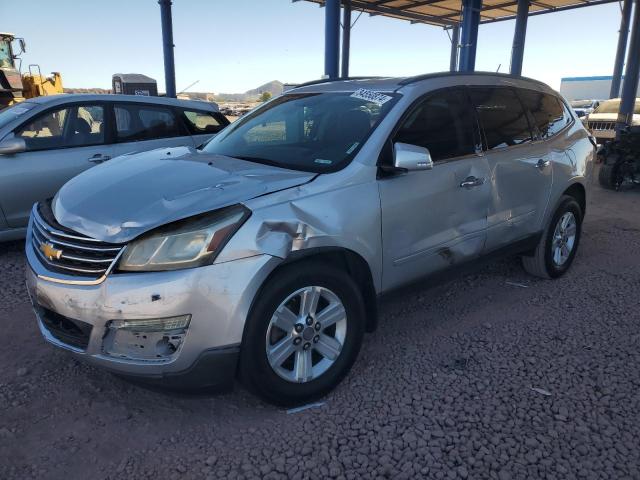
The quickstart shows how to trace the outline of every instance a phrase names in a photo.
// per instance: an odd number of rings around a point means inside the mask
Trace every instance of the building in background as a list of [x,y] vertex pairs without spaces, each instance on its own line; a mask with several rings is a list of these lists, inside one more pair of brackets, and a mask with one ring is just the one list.
[[612,80],[613,76],[590,76],[588,77],[566,77],[561,79],[560,93],[569,101],[575,100],[592,99],[602,100],[609,98]]

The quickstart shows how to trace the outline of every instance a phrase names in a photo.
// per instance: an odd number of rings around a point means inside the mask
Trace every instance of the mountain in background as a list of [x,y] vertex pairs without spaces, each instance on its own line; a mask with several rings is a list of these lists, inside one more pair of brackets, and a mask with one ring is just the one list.
[[255,89],[250,90],[244,93],[247,95],[258,96],[265,92],[268,92],[272,94],[272,96],[276,96],[282,94],[283,90],[283,83],[277,80],[275,80],[262,85]]
[[262,93],[267,92],[271,93],[272,96],[280,95],[283,91],[283,83],[277,80],[275,80],[264,84],[256,88],[249,90],[244,93],[222,93],[214,95],[214,100],[220,102],[220,101],[233,102],[242,102],[255,101]]
[[[210,101],[211,100],[219,102],[249,102],[256,101],[261,94],[268,91],[273,96],[280,95],[283,91],[283,83],[275,79],[256,88],[247,91],[243,93],[225,93],[215,94],[208,92],[183,92],[179,97],[188,97],[191,99]],[[96,88],[65,88],[64,93],[83,93],[106,94],[111,93],[112,90]]]

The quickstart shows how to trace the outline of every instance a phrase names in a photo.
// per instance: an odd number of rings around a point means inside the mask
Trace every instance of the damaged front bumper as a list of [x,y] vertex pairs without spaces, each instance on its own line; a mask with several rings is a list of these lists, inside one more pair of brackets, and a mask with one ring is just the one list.
[[27,286],[42,334],[50,343],[70,351],[80,359],[122,375],[179,387],[227,386],[233,381],[244,325],[253,299],[261,285],[280,260],[268,255],[259,255],[203,267],[175,271],[135,273],[111,273],[98,285],[80,285],[51,280],[51,275],[27,243],[26,253],[29,266],[27,270]]

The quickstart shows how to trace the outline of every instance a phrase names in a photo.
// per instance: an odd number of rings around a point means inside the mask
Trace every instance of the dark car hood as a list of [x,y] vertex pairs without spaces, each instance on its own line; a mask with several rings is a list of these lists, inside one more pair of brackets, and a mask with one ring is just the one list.
[[129,241],[142,233],[167,223],[241,202],[272,192],[300,185],[313,179],[316,174],[273,167],[223,156],[203,153],[187,146],[157,150],[119,157],[106,164],[88,170],[66,183],[54,198],[53,211],[58,223],[85,235],[107,242],[120,243]]

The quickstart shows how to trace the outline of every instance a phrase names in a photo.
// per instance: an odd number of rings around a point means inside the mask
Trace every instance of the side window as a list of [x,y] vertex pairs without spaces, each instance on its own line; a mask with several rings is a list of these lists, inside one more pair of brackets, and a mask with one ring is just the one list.
[[82,105],[77,108],[74,117],[74,123],[69,142],[70,146],[79,146],[100,144],[104,143],[105,134],[104,129],[104,107],[96,105]]
[[44,113],[15,132],[15,136],[24,139],[28,151],[32,151],[84,146],[100,144],[104,142],[104,110],[102,106],[96,105],[82,105],[63,108]]
[[188,111],[183,111],[183,116],[186,125],[191,135],[210,134],[216,133],[223,129],[225,125],[211,112],[201,111]]
[[129,105],[125,104],[117,104],[114,108],[116,123],[116,136],[118,142],[130,142],[175,137],[181,135],[176,119],[171,109],[161,107],[133,104]]
[[560,103],[554,96],[535,91],[522,89],[519,93],[523,103],[528,110],[537,130],[537,136],[542,139],[546,139],[552,137],[566,125],[571,122],[571,115],[563,109]]
[[477,127],[474,116],[464,91],[460,89],[453,89],[435,93],[413,110],[397,132],[394,141],[426,147],[430,152],[433,161],[443,160],[474,153]]
[[530,128],[525,112],[514,90],[510,88],[475,87],[470,89],[472,100],[478,113],[480,123],[483,129],[488,150],[499,149],[521,144],[533,140]]

